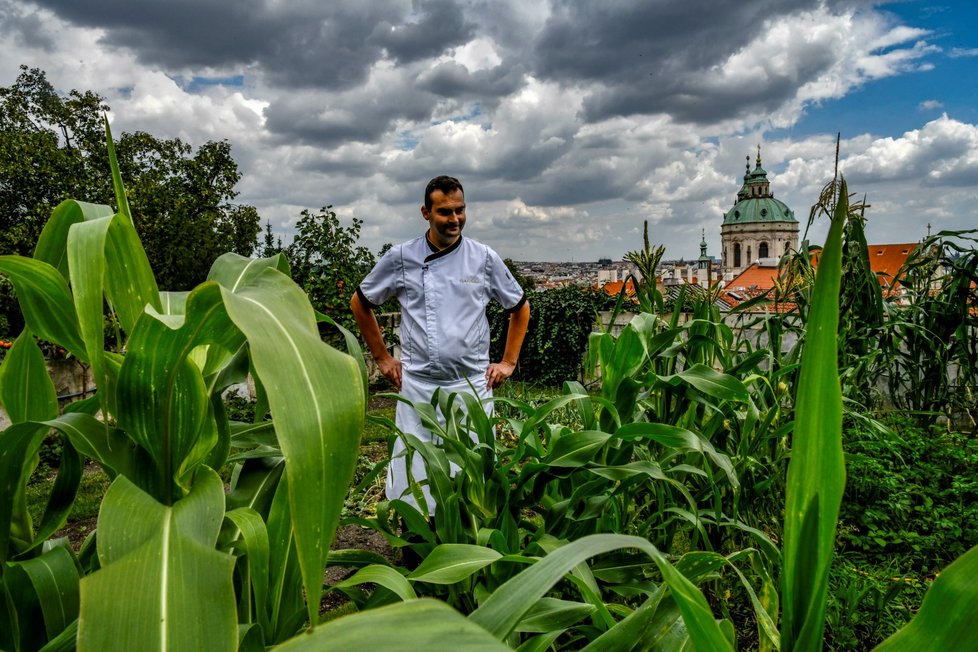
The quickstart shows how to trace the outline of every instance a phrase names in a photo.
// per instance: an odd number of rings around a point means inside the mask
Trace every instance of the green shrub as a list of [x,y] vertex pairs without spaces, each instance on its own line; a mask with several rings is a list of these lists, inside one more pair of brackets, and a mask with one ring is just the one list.
[[[316,316],[305,294],[289,277],[282,255],[258,261],[227,253],[213,264],[208,280],[189,293],[160,292],[134,226],[105,123],[118,209],[68,199],[57,207],[42,232],[33,258],[0,255],[0,272],[13,283],[27,326],[5,355],[0,372],[0,399],[13,424],[0,433],[0,622],[0,647],[14,651],[76,645],[80,649],[151,647],[182,649],[237,649],[240,620],[248,622],[248,639],[259,648],[285,640],[318,618],[323,569],[356,462],[364,412],[365,374],[357,359],[324,345],[319,336]],[[50,537],[63,527],[74,506],[79,506],[85,458],[96,462],[112,481],[98,508],[98,538],[77,553]],[[98,392],[59,415],[57,396],[36,337],[66,351],[91,368]],[[42,441],[53,428],[61,435],[62,453],[39,524],[34,522],[26,497]],[[260,388],[261,415],[270,410],[275,423],[230,424],[220,397],[226,388],[242,381],[249,370]],[[112,305],[118,325],[120,355],[105,336],[103,306]],[[240,461],[229,479],[214,471]]]
[[[565,379],[580,379],[588,340],[599,311],[608,309],[614,305],[614,298],[586,287],[569,286],[527,294],[531,312],[529,325],[514,378],[558,387]],[[490,356],[492,360],[500,360],[504,347],[509,315],[495,303],[487,309],[491,330]]]

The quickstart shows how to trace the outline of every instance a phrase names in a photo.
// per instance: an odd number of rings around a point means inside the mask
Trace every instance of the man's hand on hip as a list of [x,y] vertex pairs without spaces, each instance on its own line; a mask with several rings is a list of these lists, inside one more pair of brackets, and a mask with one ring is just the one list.
[[515,364],[505,361],[501,361],[498,363],[490,364],[486,375],[488,388],[495,388],[499,386],[514,373],[515,368]]
[[389,355],[377,361],[378,366],[382,374],[393,384],[397,391],[400,391],[402,386],[402,364],[400,360]]

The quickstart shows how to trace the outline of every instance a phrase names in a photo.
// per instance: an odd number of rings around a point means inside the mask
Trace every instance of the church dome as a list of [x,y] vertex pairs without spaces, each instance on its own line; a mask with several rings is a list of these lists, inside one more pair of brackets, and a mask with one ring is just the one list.
[[740,200],[735,204],[731,210],[724,214],[723,225],[765,222],[797,222],[793,212],[786,204],[772,197],[754,197]]
[[797,222],[793,212],[786,204],[774,198],[766,172],[761,166],[760,146],[759,145],[755,169],[750,171],[749,158],[744,178],[744,183],[737,195],[733,208],[724,214],[723,225],[776,222]]

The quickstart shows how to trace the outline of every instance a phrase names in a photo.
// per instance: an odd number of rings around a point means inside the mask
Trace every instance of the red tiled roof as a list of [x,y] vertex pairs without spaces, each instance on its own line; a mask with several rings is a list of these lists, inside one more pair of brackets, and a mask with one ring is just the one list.
[[778,268],[775,266],[760,266],[755,263],[748,267],[724,287],[728,290],[757,290],[762,292],[775,286],[776,281],[778,277]]
[[[774,266],[761,266],[755,263],[749,266],[725,286],[725,297],[734,305],[763,294],[775,286],[778,278],[778,268]],[[897,243],[893,244],[868,245],[867,251],[871,268],[877,275],[881,286],[888,287],[912,251],[917,247],[917,243]],[[793,309],[793,304],[784,303],[778,306],[779,311]],[[820,251],[816,251],[812,258],[812,265],[816,267]]]
[[[616,296],[620,293],[625,281],[610,281],[600,288],[610,296]],[[626,296],[631,297],[635,295],[636,290],[632,279],[628,279],[628,285],[626,289]]]
[[[868,245],[868,253],[871,270],[878,275],[881,285],[888,286],[892,281],[910,253],[917,247],[917,243],[897,243],[893,244]],[[752,264],[725,286],[727,290],[743,290],[754,289],[764,291],[773,288],[778,277],[778,268],[774,266],[760,266],[756,264]],[[812,258],[812,264],[817,267],[819,251],[816,251]]]
[[911,252],[917,247],[919,243],[894,244],[868,245],[868,252],[871,269],[878,275],[881,285],[889,286]]

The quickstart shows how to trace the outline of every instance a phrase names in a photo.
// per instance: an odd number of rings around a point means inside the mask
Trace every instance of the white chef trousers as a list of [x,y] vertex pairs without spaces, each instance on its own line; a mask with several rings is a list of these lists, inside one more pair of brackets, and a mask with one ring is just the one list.
[[[492,415],[493,405],[491,399],[493,395],[487,384],[485,373],[470,378],[453,381],[434,381],[416,376],[402,369],[402,385],[400,395],[414,403],[429,403],[435,391],[440,388],[444,394],[456,393],[472,395],[472,389],[476,389],[476,395],[482,402],[487,414]],[[406,467],[407,456],[402,454],[406,447],[402,438],[398,437],[393,448],[391,462],[388,469],[385,492],[388,500],[400,499],[423,512],[410,491]],[[395,423],[401,432],[413,435],[423,441],[437,440],[428,429],[424,427],[415,409],[409,404],[399,401],[396,406]],[[420,453],[415,452],[411,457],[411,473],[415,482],[420,483],[427,478],[424,460]],[[434,515],[436,504],[426,483],[421,486],[430,516]],[[445,426],[445,418],[440,409],[435,412],[440,425]],[[467,415],[467,407],[459,396],[455,403]],[[453,463],[450,470],[453,476],[460,469]],[[469,434],[475,442],[475,433]]]

